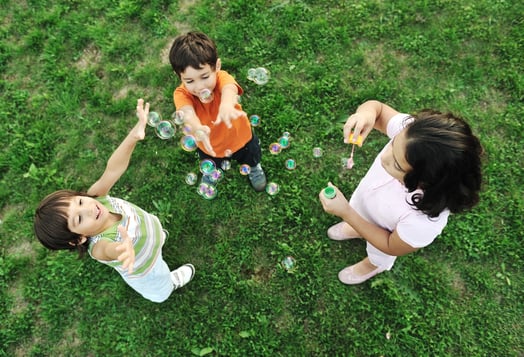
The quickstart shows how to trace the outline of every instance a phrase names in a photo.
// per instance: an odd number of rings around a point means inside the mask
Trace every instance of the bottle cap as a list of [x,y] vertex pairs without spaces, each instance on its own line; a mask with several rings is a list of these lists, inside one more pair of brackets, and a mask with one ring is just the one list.
[[335,197],[336,196],[336,192],[334,188],[330,186],[324,188],[323,193],[326,198],[331,199]]

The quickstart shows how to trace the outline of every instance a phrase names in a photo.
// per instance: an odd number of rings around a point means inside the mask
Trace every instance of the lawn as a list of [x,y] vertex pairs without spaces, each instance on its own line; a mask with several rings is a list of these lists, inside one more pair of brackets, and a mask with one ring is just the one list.
[[[524,356],[524,275],[522,271],[524,226],[523,100],[524,4],[520,1],[471,0],[409,1],[277,1],[7,0],[0,3],[0,274],[0,356]],[[133,292],[112,269],[89,258],[79,259],[74,253],[46,251],[34,236],[32,224],[35,207],[45,195],[61,188],[85,190],[101,175],[107,159],[135,122],[136,99],[142,97],[166,119],[173,113],[172,91],[179,83],[166,57],[174,37],[191,29],[205,32],[216,41],[223,67],[243,86],[242,106],[250,114],[260,115],[260,125],[254,128],[264,148],[262,163],[270,181],[280,185],[278,194],[255,193],[235,163],[218,185],[218,197],[206,201],[185,180],[188,172],[199,172],[197,155],[180,148],[181,129],[172,139],[160,140],[150,126],[135,151],[129,169],[111,193],[158,215],[170,235],[162,254],[172,268],[190,261],[196,266],[195,280],[161,304],[150,303]],[[453,112],[467,119],[485,147],[483,191],[479,205],[467,213],[452,216],[444,232],[432,245],[397,260],[393,269],[357,286],[345,286],[337,280],[337,271],[365,257],[364,241],[331,242],[325,230],[338,219],[323,212],[317,193],[331,180],[349,197],[387,139],[375,132],[355,154],[355,168],[347,171],[339,163],[352,149],[342,142],[342,124],[367,99],[378,99],[406,113],[431,108]],[[268,83],[260,86],[246,78],[249,68],[267,68],[271,75]],[[290,133],[290,147],[273,156],[268,147],[286,132]],[[295,257],[296,268],[287,272],[280,263],[287,256]],[[296,161],[296,169],[286,170],[287,158]],[[323,148],[321,158],[311,154],[314,147]]]

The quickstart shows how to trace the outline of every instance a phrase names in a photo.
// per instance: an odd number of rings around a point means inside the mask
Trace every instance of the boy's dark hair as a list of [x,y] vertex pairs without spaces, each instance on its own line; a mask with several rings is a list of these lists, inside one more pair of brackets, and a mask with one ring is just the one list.
[[412,199],[412,203],[415,207],[431,217],[436,217],[447,207],[453,214],[469,209],[478,203],[482,180],[481,165],[481,158],[483,150],[477,137],[473,135],[470,127],[464,120],[449,113],[444,114],[440,112],[431,110],[424,110],[414,116],[415,120],[406,128],[406,159],[413,169],[404,176],[404,184],[411,193],[418,188],[423,189],[423,194],[415,194]]
[[216,46],[214,42],[206,35],[200,32],[188,32],[187,34],[178,36],[174,41],[170,49],[169,58],[171,65],[175,73],[180,77],[181,73],[185,71],[187,67],[191,66],[196,69],[200,69],[207,64],[214,70],[215,70],[218,57]]
[[88,246],[88,241],[82,244],[78,244],[81,238],[79,234],[71,232],[68,227],[68,223],[67,210],[70,204],[70,199],[76,196],[82,196],[93,197],[84,192],[69,190],[60,190],[46,196],[41,202],[35,212],[34,227],[35,234],[41,243],[47,248],[53,250],[68,250],[73,251],[77,249],[81,257],[86,253]]

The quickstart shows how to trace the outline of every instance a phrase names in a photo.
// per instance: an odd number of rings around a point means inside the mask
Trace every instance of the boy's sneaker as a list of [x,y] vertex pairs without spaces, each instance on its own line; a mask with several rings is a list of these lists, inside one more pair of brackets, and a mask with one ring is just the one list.
[[255,166],[251,167],[250,173],[248,175],[251,184],[255,191],[259,192],[264,190],[266,186],[267,183],[265,174],[260,164],[260,163]]
[[195,267],[191,264],[185,264],[170,273],[171,275],[171,279],[173,283],[175,290],[182,287],[191,281],[193,277],[195,272]]

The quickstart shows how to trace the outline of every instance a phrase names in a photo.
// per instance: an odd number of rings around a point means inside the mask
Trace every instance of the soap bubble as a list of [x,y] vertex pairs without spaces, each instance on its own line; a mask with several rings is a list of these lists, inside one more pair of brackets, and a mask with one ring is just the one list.
[[352,157],[346,158],[347,157],[343,157],[341,160],[342,167],[348,169],[352,169],[354,165],[354,161]]
[[259,115],[253,114],[255,115],[251,115],[249,119],[250,119],[251,126],[256,127],[260,125],[260,123],[261,119]]
[[270,153],[275,155],[280,153],[282,149],[281,145],[278,143],[272,143],[271,145],[270,143],[269,149]]
[[147,124],[152,127],[156,127],[162,120],[160,114],[154,111],[151,111],[148,113]]
[[192,131],[191,126],[190,126],[186,124],[185,126],[184,124],[182,130],[185,135],[190,135],[190,134]]
[[247,79],[251,81],[254,81],[256,74],[256,70],[255,68],[251,68],[249,69],[248,70],[247,75]]
[[268,194],[272,196],[277,194],[279,191],[279,185],[274,182],[271,182],[267,184],[265,189]]
[[281,266],[287,271],[291,271],[295,269],[296,267],[296,259],[291,256],[286,256],[281,262]]
[[186,135],[181,138],[180,142],[182,149],[188,152],[190,152],[196,150],[197,146],[196,140],[193,136],[189,135]]
[[189,185],[194,185],[196,182],[198,177],[197,176],[194,172],[190,172],[186,175],[185,182]]
[[180,110],[178,111],[173,112],[171,117],[173,122],[177,125],[181,125],[184,124],[184,112]]
[[291,158],[286,160],[285,165],[288,170],[294,170],[296,168],[296,164],[295,160]]
[[249,165],[247,164],[242,164],[239,169],[240,174],[246,176],[244,175],[248,175],[251,171],[251,169]]
[[216,168],[215,164],[212,160],[208,159],[205,159],[200,162],[200,170],[203,175],[210,175]]
[[176,127],[171,124],[171,122],[167,121],[160,121],[156,127],[155,130],[158,137],[164,140],[168,139],[174,136],[174,135],[176,131]]
[[316,158],[320,158],[323,154],[322,149],[320,147],[317,147],[313,148],[313,156]]
[[290,145],[290,141],[289,136],[283,136],[279,138],[278,142],[283,150],[289,147]]
[[214,169],[212,172],[207,175],[211,182],[213,183],[217,183],[223,176],[223,171],[220,169]]
[[263,85],[267,83],[270,77],[270,74],[268,70],[262,67],[257,67],[259,68],[252,68],[248,69],[247,78],[249,80],[254,82],[259,85]]
[[198,194],[205,198],[209,200],[215,198],[218,192],[215,186],[202,182],[200,184],[197,189]]
[[228,160],[223,160],[221,164],[221,169],[225,171],[228,171],[231,167],[231,162]]
[[224,152],[224,157],[231,157],[232,155],[232,150],[228,149],[227,148]]
[[212,102],[214,98],[214,95],[212,91],[206,88],[199,93],[199,98],[201,102],[205,104],[208,103]]

